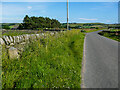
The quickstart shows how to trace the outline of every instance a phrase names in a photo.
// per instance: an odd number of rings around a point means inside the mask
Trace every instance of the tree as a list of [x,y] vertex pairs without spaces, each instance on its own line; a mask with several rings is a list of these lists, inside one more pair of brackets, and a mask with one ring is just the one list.
[[48,17],[43,18],[45,17],[38,17],[32,16],[34,17],[29,17],[27,14],[24,18],[23,23],[19,25],[19,29],[32,29],[45,28],[60,28],[61,27],[61,23],[57,20],[55,19],[51,19]]
[[30,19],[28,15],[27,14],[24,18],[23,22],[25,23],[29,23]]
[[21,23],[18,27],[18,29],[23,29],[23,25]]
[[5,29],[9,29],[11,28],[7,25],[3,25],[2,28]]

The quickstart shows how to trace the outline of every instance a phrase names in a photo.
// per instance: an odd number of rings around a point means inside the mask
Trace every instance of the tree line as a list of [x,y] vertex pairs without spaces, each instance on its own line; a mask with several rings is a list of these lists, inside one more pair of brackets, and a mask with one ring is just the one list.
[[61,23],[57,20],[55,19],[51,19],[48,17],[34,17],[36,16],[29,17],[27,14],[24,18],[23,23],[20,24],[18,28],[19,29],[33,29],[31,30],[37,29],[50,28],[60,28],[61,27]]

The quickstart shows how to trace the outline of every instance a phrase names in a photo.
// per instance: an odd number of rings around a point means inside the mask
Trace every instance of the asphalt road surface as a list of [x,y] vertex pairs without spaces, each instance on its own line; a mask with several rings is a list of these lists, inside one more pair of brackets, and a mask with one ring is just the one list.
[[86,36],[84,48],[84,58],[83,63],[84,61],[83,72],[83,86],[81,87],[88,88],[118,88],[118,42],[107,38],[99,35],[97,33],[99,32],[91,32],[93,33],[88,33]]

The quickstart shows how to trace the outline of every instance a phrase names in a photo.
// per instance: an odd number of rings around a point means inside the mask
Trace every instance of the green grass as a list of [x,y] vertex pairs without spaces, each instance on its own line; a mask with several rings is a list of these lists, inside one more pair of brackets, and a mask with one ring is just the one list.
[[79,30],[84,33],[88,33],[98,31],[103,29],[71,29],[74,30]]
[[74,88],[80,88],[81,80],[81,69],[82,65],[83,49],[84,37],[85,35],[78,30],[70,30],[72,31],[63,32],[58,34],[54,36],[50,36],[45,39],[38,40],[30,43],[30,44],[26,46],[25,51],[26,52],[23,52],[21,57],[20,59],[12,60],[9,59],[6,49],[3,46],[2,63],[2,69],[3,71],[2,76],[3,76],[2,80],[2,84],[3,88],[69,88],[67,87]]
[[9,25],[10,29],[14,27],[15,26],[10,26]]
[[87,33],[98,31],[102,29],[94,29],[92,30],[84,30],[86,34]]
[[32,31],[28,30],[24,31],[18,30],[12,30],[4,32],[3,33],[2,35],[11,36],[16,36],[26,34],[31,34],[40,33],[40,31]]
[[117,35],[114,33],[101,32],[99,34],[106,37],[120,42],[120,37],[119,39],[120,35],[120,34],[118,35]]
[[111,29],[113,30],[109,30],[112,31],[120,31],[120,29]]
[[89,33],[101,30],[103,29],[71,29],[74,30],[79,30],[83,33]]
[[0,39],[2,36],[2,30],[0,30]]

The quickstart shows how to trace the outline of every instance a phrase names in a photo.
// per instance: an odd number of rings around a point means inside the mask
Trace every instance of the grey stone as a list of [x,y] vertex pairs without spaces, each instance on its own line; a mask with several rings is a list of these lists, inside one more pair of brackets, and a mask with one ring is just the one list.
[[10,43],[10,46],[14,46],[14,43]]
[[13,36],[14,40],[14,44],[17,43],[19,43],[19,36]]
[[26,41],[25,40],[24,36],[22,34],[21,36],[22,42]]
[[0,39],[0,43],[1,45],[5,45],[5,43],[3,39],[1,37]]
[[21,35],[17,37],[19,37],[19,43],[23,42],[22,41],[22,36]]
[[6,44],[9,45],[10,41],[8,37],[9,36],[3,36],[3,38]]
[[23,42],[24,41],[24,37],[22,35],[18,36],[20,37],[20,42]]
[[11,42],[8,36],[6,36],[6,39],[10,44]]
[[14,42],[13,38],[10,36],[9,37],[11,43]]
[[16,42],[16,36],[13,36],[14,42],[15,44]]
[[15,48],[14,47],[10,47],[8,51],[10,59],[15,59],[19,58],[18,50]]
[[16,36],[17,40],[17,43],[21,42],[20,41],[20,37],[18,36]]
[[23,35],[25,39],[25,41],[29,40],[30,36],[31,35],[25,34],[27,35]]

